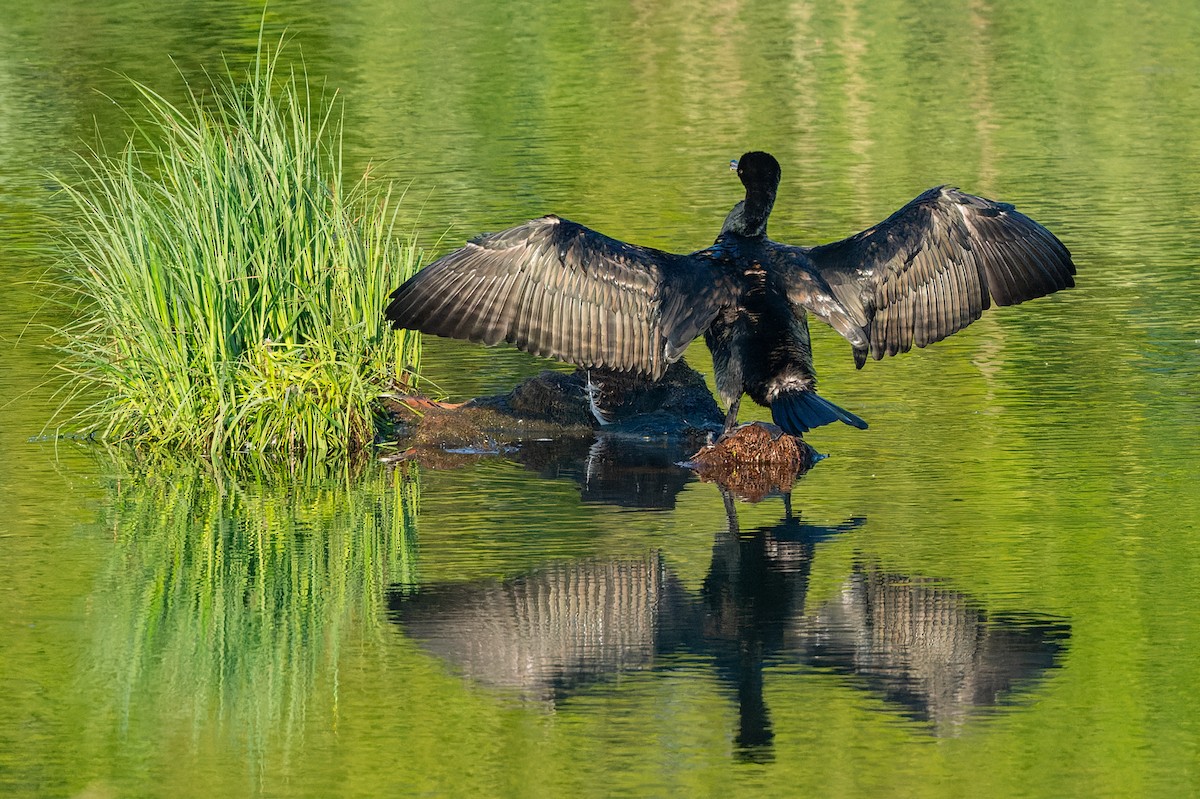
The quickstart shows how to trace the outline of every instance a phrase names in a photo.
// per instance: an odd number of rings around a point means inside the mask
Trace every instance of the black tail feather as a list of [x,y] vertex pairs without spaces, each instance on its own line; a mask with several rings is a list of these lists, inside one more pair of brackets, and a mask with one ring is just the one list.
[[834,422],[839,421],[859,429],[865,429],[869,426],[864,420],[821,397],[813,391],[790,391],[779,395],[771,405],[771,409],[774,422],[791,435],[798,436],[810,429]]

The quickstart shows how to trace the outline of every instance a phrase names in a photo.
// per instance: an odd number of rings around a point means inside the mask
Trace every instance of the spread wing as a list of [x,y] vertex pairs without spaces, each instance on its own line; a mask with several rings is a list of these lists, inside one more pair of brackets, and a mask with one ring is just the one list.
[[528,352],[586,366],[638,371],[657,378],[711,322],[730,292],[720,271],[704,251],[684,256],[623,243],[583,226],[552,215],[497,233],[485,234],[431,264],[394,291],[384,313],[394,326],[491,345],[506,341]]
[[868,352],[876,360],[941,340],[972,323],[992,304],[1012,305],[1073,286],[1075,270],[1069,251],[1050,231],[1009,205],[968,194],[944,185],[926,191],[879,224],[847,239],[811,248],[788,248],[795,252],[785,278],[791,298],[828,322],[853,343],[856,365],[862,367]]

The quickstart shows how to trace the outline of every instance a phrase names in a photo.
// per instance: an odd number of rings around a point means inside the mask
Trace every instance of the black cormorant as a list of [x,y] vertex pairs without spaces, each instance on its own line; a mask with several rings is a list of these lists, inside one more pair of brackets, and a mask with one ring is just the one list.
[[742,393],[770,409],[775,423],[793,436],[836,420],[865,429],[866,421],[818,396],[805,311],[826,322],[851,343],[856,366],[941,340],[976,320],[990,304],[1011,305],[1072,286],[1075,269],[1068,250],[1050,231],[1009,206],[942,185],[924,192],[879,224],[841,241],[808,248],[777,243],[767,238],[767,224],[782,172],[775,157],[753,151],[730,163],[747,190],[729,213],[713,246],[688,254],[674,254],[618,241],[552,214],[498,233],[481,235],[422,270],[393,292],[385,313],[394,326],[491,345],[506,341],[526,351],[584,366],[637,371],[657,379],[700,333],[712,352],[718,392],[728,408],[724,432],[733,430]]

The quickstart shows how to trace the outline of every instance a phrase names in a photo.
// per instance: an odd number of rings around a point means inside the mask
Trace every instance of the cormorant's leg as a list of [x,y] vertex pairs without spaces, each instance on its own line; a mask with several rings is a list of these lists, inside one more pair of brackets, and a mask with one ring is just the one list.
[[738,408],[739,408],[741,397],[739,396],[730,403],[725,420],[722,438],[730,435],[737,425]]
[[740,536],[740,528],[733,494],[725,488],[718,488],[723,499],[725,509],[727,516],[727,530],[731,537],[735,539]]

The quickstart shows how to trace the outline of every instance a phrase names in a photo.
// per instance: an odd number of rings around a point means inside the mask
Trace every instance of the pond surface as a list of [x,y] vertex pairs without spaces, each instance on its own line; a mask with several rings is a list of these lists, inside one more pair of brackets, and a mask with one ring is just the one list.
[[[808,440],[828,455],[785,497],[736,503],[672,465],[674,452],[597,442],[564,461],[535,450],[447,469],[375,464],[229,465],[143,459],[68,440],[34,443],[58,405],[45,327],[67,319],[44,285],[54,261],[43,236],[67,212],[48,174],[70,172],[74,153],[98,141],[118,145],[131,127],[129,75],[179,98],[183,81],[252,55],[262,9],[250,4],[5,2],[0,24],[0,487],[8,505],[0,534],[0,794],[16,796],[758,796],[1183,796],[1200,792],[1200,269],[1200,5],[1189,2],[572,3],[272,2],[266,16],[269,37],[290,31],[289,55],[345,98],[348,160],[408,186],[409,222],[432,250],[551,211],[633,242],[684,252],[710,243],[740,188],[726,164],[749,148],[773,151],[785,170],[771,235],[796,244],[834,240],[871,225],[929,186],[944,182],[1012,202],[1062,237],[1080,266],[1076,290],[990,314],[947,342],[855,372],[846,342],[813,326],[824,396],[871,421],[869,431],[821,427]],[[520,353],[431,340],[426,373],[454,399],[502,391],[551,364]],[[688,361],[710,368],[699,343]]]

